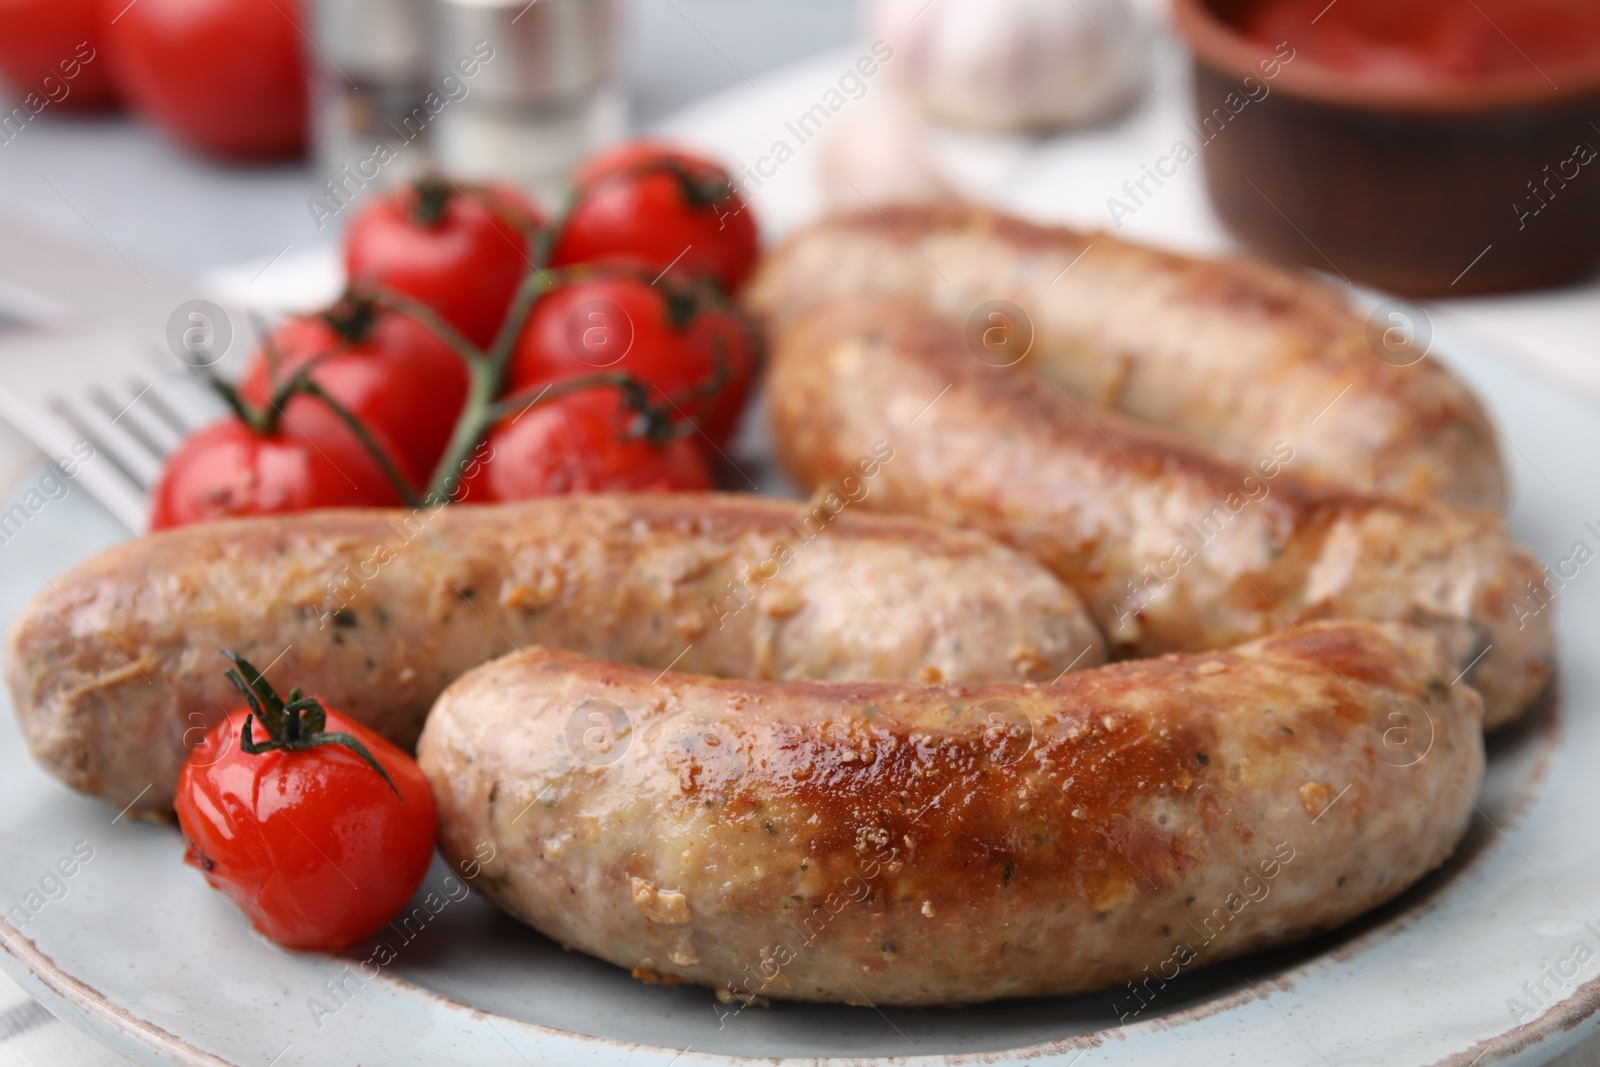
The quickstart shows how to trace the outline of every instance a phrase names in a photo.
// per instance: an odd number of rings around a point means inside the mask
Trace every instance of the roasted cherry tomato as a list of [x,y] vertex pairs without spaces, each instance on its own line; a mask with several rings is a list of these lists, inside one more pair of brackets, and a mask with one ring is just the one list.
[[[278,328],[252,362],[239,388],[244,400],[255,405],[266,404],[274,391],[310,363],[309,376],[366,426],[394,446],[396,460],[413,488],[424,488],[441,457],[467,396],[469,374],[462,358],[430,330],[405,314],[381,308],[365,298],[349,297],[322,314],[291,319]],[[270,370],[268,349],[277,361],[275,375]]]
[[30,111],[33,107],[26,99],[29,93],[52,108],[86,110],[108,106],[115,101],[104,51],[103,29],[99,14],[99,0],[0,0],[0,76]]
[[538,211],[518,193],[503,186],[459,186],[444,179],[426,179],[371,199],[354,219],[346,236],[346,267],[351,280],[372,282],[403,292],[427,304],[480,348],[487,348],[496,336],[515,291],[534,260],[529,235],[541,222]]
[[[317,397],[295,395],[285,406],[283,416],[272,432],[264,434],[231,415],[187,437],[169,457],[154,490],[150,529],[160,529],[222,518],[287,513],[326,507],[396,506],[402,503],[399,493],[358,437]],[[374,431],[376,443],[388,448]]]
[[429,784],[414,759],[370,729],[293,691],[285,703],[250,664],[227,652],[239,669],[226,672],[249,703],[210,730],[180,771],[174,808],[188,845],[185,860],[203,871],[208,882],[228,895],[261,934],[295,949],[334,950],[365,938],[382,927],[413,895],[431,863],[437,819]]
[[671,397],[678,417],[697,423],[715,446],[722,447],[736,428],[749,388],[753,361],[753,332],[735,312],[664,279],[654,285],[636,273],[625,270],[554,289],[539,299],[520,337],[508,375],[508,392],[517,393],[535,389],[546,383],[603,371],[624,372],[657,389],[656,400]]
[[308,128],[307,77],[299,0],[105,0],[101,0],[113,84],[133,109],[190,148],[219,158],[245,160],[297,156],[304,151]]
[[597,387],[545,402],[505,421],[490,432],[487,441],[489,458],[465,476],[456,497],[463,503],[489,503],[571,493],[692,491],[712,488],[711,474],[700,451],[681,435],[659,444],[630,434],[638,417],[613,388]]
[[670,268],[688,277],[709,277],[729,292],[736,292],[752,274],[758,255],[758,236],[753,216],[722,168],[702,158],[648,141],[638,140],[591,159],[575,176],[574,202],[555,245],[552,263],[557,266],[589,262],[624,261],[638,264],[652,275]]

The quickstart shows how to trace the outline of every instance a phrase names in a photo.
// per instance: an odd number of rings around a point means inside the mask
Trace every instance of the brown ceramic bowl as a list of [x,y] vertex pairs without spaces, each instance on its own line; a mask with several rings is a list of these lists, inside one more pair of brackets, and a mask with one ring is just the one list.
[[[1381,85],[1298,58],[1277,65],[1275,76],[1266,81],[1261,64],[1274,50],[1236,30],[1235,21],[1255,0],[1172,0],[1177,25],[1195,54],[1196,129],[1212,137],[1201,150],[1211,201],[1231,232],[1258,251],[1407,295],[1457,295],[1550,286],[1580,278],[1600,267],[1600,68],[1528,71],[1450,87]],[[1225,103],[1232,92],[1237,101],[1256,96],[1234,113]]]

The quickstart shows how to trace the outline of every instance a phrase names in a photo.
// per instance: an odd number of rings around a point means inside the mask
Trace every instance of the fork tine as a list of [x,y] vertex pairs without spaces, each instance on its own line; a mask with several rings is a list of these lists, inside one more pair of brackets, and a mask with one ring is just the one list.
[[[128,382],[128,388],[121,394],[134,398],[111,411],[114,421],[143,443],[152,454],[163,458],[176,447],[182,435],[171,428],[155,409],[155,382],[142,383]],[[102,409],[112,408],[116,399],[102,392],[97,395],[92,390],[91,395]]]
[[75,480],[117,518],[136,532],[144,530],[147,522],[148,490],[123,463],[112,445],[100,434],[94,420],[85,420],[59,397],[52,397],[46,406],[55,417],[53,421],[59,428],[48,435],[58,444],[54,452],[65,453],[70,447],[61,447],[74,438],[86,441],[95,448],[94,457],[76,468]]
[[112,419],[100,406],[89,398],[63,395],[55,398],[60,413],[111,462],[120,468],[136,486],[147,491],[153,484],[160,471],[161,457],[153,452],[150,447]]
[[224,410],[223,405],[207,388],[185,376],[166,374],[154,379],[151,389],[140,402],[140,406],[146,408],[169,430],[179,439],[190,434]]
[[146,402],[152,386],[149,382],[129,382],[127,390],[118,390],[115,394],[98,385],[87,389],[88,399],[108,420],[140,444],[148,454],[159,459],[164,457],[176,443],[168,440],[172,435],[156,423],[153,430],[145,424],[152,421]]
[[163,458],[192,430],[223,411],[222,403],[201,384],[178,372],[170,355],[128,334],[105,331],[18,334],[0,341],[0,414],[52,458],[78,455],[80,440],[89,442],[96,454],[76,467],[74,483],[101,501],[110,512],[136,532],[147,528],[148,491],[159,475]]

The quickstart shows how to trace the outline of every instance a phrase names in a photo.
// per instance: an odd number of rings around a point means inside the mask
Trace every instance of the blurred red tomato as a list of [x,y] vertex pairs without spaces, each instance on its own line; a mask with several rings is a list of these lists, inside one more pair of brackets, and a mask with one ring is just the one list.
[[31,92],[51,106],[79,111],[105,107],[115,102],[104,47],[99,0],[0,0],[0,75],[19,98]]
[[240,395],[255,406],[267,404],[275,388],[291,380],[300,369],[315,361],[308,376],[365,425],[393,444],[397,463],[414,489],[425,488],[448,443],[467,395],[469,373],[461,357],[428,329],[405,314],[378,308],[363,300],[345,300],[324,314],[290,319],[272,333],[271,343],[277,363],[276,376],[270,376],[265,350],[257,353],[240,385]]
[[318,398],[297,395],[286,405],[284,417],[275,434],[262,435],[231,415],[187,437],[168,459],[155,488],[150,526],[153,530],[230,517],[292,513],[316,508],[396,506],[402,503],[398,493],[357,437]]
[[297,156],[304,151],[308,130],[307,71],[302,57],[301,14],[299,0],[136,0],[101,0],[112,76],[116,88],[133,109],[185,145],[204,154],[232,160],[250,160]]
[[458,185],[445,179],[424,179],[370,200],[352,222],[346,237],[345,267],[351,280],[373,282],[409,295],[431,307],[479,348],[487,348],[496,336],[511,300],[532,262],[529,233],[542,222],[539,212],[522,195],[507,187]]
[[679,437],[662,444],[627,436],[638,415],[627,407],[616,389],[598,386],[538,405],[498,425],[487,437],[486,459],[465,476],[456,497],[460,503],[489,503],[571,493],[696,491],[712,488],[711,474],[702,455],[687,439]]
[[[655,400],[671,395],[678,408],[674,414],[697,423],[719,448],[734,432],[749,388],[754,359],[752,336],[734,312],[716,307],[695,293],[674,288],[668,278],[655,285],[632,273],[620,272],[560,287],[544,295],[531,314],[515,349],[508,376],[508,393],[524,392],[549,382],[605,371],[624,372],[656,388]],[[690,391],[713,383],[720,353],[728,372],[716,395],[690,397]]]
[[758,256],[758,236],[754,217],[722,168],[702,158],[649,141],[635,141],[592,158],[575,175],[575,200],[551,257],[555,266],[589,262],[633,262],[654,274],[671,267],[685,277],[710,278],[730,293],[738,290],[752,273]]

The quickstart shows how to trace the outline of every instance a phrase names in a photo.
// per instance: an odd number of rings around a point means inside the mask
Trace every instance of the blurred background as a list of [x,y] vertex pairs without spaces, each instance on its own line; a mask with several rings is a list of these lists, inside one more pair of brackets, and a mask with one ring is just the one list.
[[[191,274],[277,252],[288,239],[316,236],[304,203],[325,177],[313,159],[243,165],[216,162],[190,151],[127,113],[48,113],[49,121],[29,122],[24,135],[0,146],[0,215],[107,253],[108,243],[134,261]],[[862,33],[856,0],[629,0],[619,12],[616,75],[627,104],[629,127],[641,131],[699,98],[857,39]],[[8,112],[20,104],[24,93],[0,77],[0,98]],[[6,4],[0,1],[0,33],[4,33]]]

